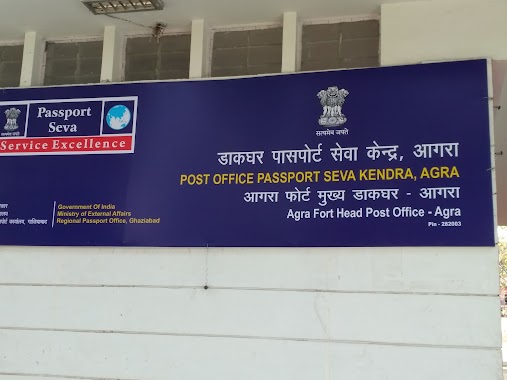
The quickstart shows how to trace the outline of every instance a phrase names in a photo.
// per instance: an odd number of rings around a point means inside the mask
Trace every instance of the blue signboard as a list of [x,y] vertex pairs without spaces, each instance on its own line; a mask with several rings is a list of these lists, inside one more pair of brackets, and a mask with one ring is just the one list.
[[494,240],[487,60],[218,80],[118,84],[5,90],[0,93],[0,115],[6,117],[0,125],[0,245],[124,246],[234,246],[257,247],[424,246],[493,246]]

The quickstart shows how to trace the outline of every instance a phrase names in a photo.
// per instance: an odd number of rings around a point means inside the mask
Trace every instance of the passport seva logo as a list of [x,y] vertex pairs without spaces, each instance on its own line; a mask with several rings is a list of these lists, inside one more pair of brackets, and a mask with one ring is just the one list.
[[129,109],[124,105],[117,105],[112,107],[107,114],[106,119],[108,126],[114,130],[121,130],[127,127],[131,120],[131,113]]
[[125,154],[134,152],[138,100],[137,96],[120,97],[30,100],[13,102],[0,102],[0,114],[5,114],[6,124],[0,132],[0,156],[15,155],[61,155],[104,154]]

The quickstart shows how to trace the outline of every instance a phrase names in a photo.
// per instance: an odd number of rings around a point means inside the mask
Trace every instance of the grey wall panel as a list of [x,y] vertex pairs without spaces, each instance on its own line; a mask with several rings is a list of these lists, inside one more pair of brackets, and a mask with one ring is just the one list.
[[46,62],[44,76],[44,85],[82,84],[89,83],[96,83],[100,82],[103,44],[102,41],[87,41],[85,42],[59,43],[47,43],[46,48]]
[[307,25],[303,26],[301,71],[332,69],[363,67],[373,67],[379,65],[379,22],[376,20],[369,20],[365,21],[349,22],[330,24]]
[[227,76],[250,75],[270,73],[277,73],[281,71],[282,53],[282,39],[283,33],[282,28],[270,28],[266,29],[262,29],[235,31],[214,32],[211,76]]
[[190,49],[190,44],[191,38],[190,34],[182,34],[180,35],[169,35],[161,37],[159,40],[151,37],[141,37],[131,38],[127,40],[125,67],[125,81],[148,80],[177,79],[184,79],[189,77]]
[[0,87],[15,87],[19,86],[22,62],[23,50],[23,45],[16,45],[14,46],[0,46]]

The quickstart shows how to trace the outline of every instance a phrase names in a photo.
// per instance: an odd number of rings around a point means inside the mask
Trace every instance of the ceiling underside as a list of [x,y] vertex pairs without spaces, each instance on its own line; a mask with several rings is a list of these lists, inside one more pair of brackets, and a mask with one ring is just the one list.
[[[223,0],[164,0],[165,10],[130,14],[123,14],[119,16],[143,25],[153,25],[159,21],[167,23],[169,29],[188,29],[192,19],[205,19],[210,26],[225,26],[230,25],[280,22],[282,14],[287,11],[296,11],[301,19],[356,16],[380,13],[380,4],[407,2],[412,0]],[[104,25],[118,25],[126,32],[136,32],[143,31],[142,27],[110,18],[103,15],[95,16],[78,0],[16,0],[8,2],[8,11],[0,12],[0,35],[2,40],[17,40],[22,39],[26,31],[37,31],[49,38],[57,38],[73,36],[102,35]]]

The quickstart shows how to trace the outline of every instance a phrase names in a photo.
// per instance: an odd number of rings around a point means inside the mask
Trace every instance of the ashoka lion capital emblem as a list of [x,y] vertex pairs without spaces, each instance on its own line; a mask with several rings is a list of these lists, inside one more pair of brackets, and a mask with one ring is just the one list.
[[19,109],[14,108],[10,108],[5,111],[5,113],[7,121],[4,127],[5,131],[13,131],[17,129],[18,129],[17,120],[21,112]]
[[320,117],[319,122],[320,126],[335,127],[343,125],[348,120],[342,112],[342,108],[346,98],[350,92],[344,89],[340,89],[336,86],[332,86],[325,90],[321,90],[317,95],[323,108],[323,113]]

